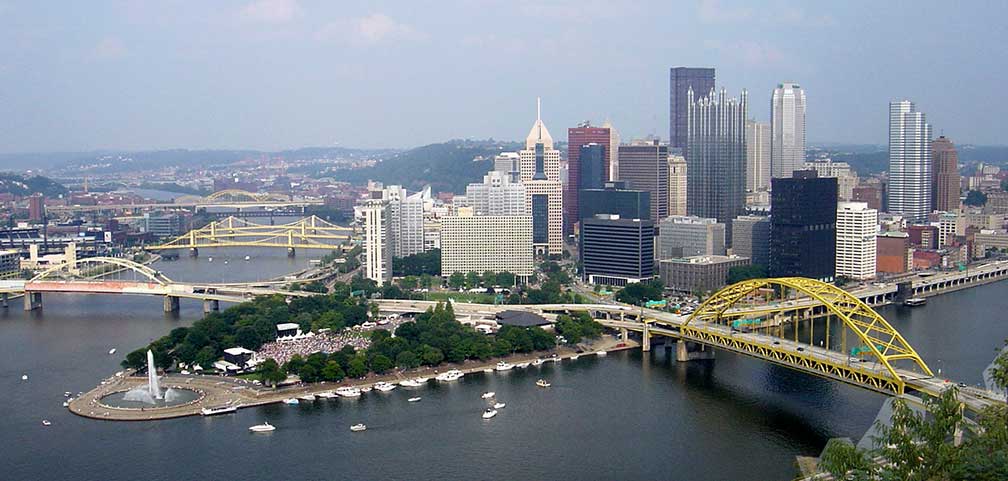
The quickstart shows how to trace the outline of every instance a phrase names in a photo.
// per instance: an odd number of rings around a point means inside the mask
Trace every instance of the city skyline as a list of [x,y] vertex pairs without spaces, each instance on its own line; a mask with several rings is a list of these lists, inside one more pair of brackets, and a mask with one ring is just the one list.
[[[945,134],[963,144],[1002,144],[996,125],[1003,100],[982,95],[998,88],[990,71],[1000,43],[997,30],[969,29],[964,34],[907,49],[913,31],[998,16],[1005,6],[948,10],[939,20],[926,5],[911,11],[892,5],[874,6],[872,18],[861,18],[857,5],[754,10],[741,2],[701,2],[683,6],[643,3],[610,8],[601,3],[539,5],[531,3],[448,4],[429,8],[389,3],[343,9],[311,1],[260,0],[182,7],[172,4],[147,4],[120,8],[113,4],[69,5],[63,18],[49,18],[44,6],[5,4],[0,13],[3,59],[0,82],[9,119],[0,137],[3,152],[76,151],[101,149],[242,148],[273,150],[303,146],[409,147],[455,138],[516,138],[510,126],[526,116],[522,101],[538,95],[548,100],[550,124],[567,127],[587,118],[613,121],[627,139],[665,133],[668,126],[668,68],[682,64],[715,67],[719,84],[734,92],[744,88],[753,93],[751,116],[768,120],[769,92],[781,81],[796,80],[815,95],[815,108],[809,114],[809,142],[885,144],[885,103],[899,97],[914,98]],[[518,71],[532,56],[534,61],[555,63],[548,86],[533,76],[499,75],[507,80],[480,80],[482,72]],[[573,48],[590,50],[606,63],[574,62],[557,53]],[[632,28],[634,32],[675,32],[697,40],[672,46],[659,35],[619,35]],[[510,36],[487,33],[487,21],[515,26]],[[949,96],[945,85],[968,84],[973,87]],[[425,52],[439,52],[432,62],[416,63]],[[604,39],[592,34],[603,26],[613,32]],[[619,79],[603,75],[607,70],[625,72]],[[401,82],[403,69],[409,70],[409,82]]]

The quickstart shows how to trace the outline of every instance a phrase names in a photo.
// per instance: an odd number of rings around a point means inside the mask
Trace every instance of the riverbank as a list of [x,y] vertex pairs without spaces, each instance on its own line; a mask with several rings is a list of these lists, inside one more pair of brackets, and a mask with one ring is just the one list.
[[[101,404],[100,399],[110,394],[146,385],[147,376],[132,376],[130,372],[108,378],[93,389],[70,401],[68,407],[71,413],[87,418],[116,421],[150,421],[200,415],[203,408],[235,407],[240,409],[278,403],[285,399],[328,391],[344,386],[363,387],[382,381],[397,383],[404,380],[419,377],[434,378],[438,373],[453,369],[469,374],[491,369],[501,360],[514,364],[530,363],[537,359],[567,360],[577,356],[596,355],[600,352],[611,352],[639,347],[635,341],[622,341],[609,336],[604,336],[590,343],[589,349],[579,353],[574,349],[567,347],[549,351],[509,356],[488,361],[469,361],[457,364],[444,364],[434,367],[420,368],[380,375],[371,374],[364,378],[336,383],[323,382],[305,385],[296,385],[275,389],[256,385],[246,380],[234,377],[203,375],[167,375],[161,378],[162,388],[174,387],[198,391],[203,395],[197,402],[180,406],[144,410],[115,408]],[[535,368],[530,364],[526,369]]]

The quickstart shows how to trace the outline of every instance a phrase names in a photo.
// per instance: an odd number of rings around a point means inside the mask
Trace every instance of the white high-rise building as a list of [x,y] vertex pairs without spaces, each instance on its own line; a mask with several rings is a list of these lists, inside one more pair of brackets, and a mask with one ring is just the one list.
[[388,242],[394,257],[403,257],[424,252],[424,192],[419,192],[409,195],[403,187],[398,185],[389,185],[382,190],[382,199],[387,202],[388,230],[389,235]]
[[519,182],[520,180],[519,174],[520,170],[520,157],[518,153],[514,152],[503,152],[494,157],[494,170],[505,174],[511,182]]
[[890,101],[889,122],[889,166],[888,209],[890,213],[901,215],[911,222],[926,222],[931,204],[931,184],[932,166],[930,145],[931,141],[931,126],[927,124],[925,113],[917,111],[915,106],[910,100]]
[[771,170],[773,178],[791,178],[794,170],[800,170],[805,162],[806,124],[805,120],[806,108],[806,101],[804,92],[799,85],[792,83],[781,83],[773,92],[772,96],[770,134],[771,138]]
[[366,201],[362,209],[364,217],[364,243],[365,265],[365,277],[382,285],[391,278],[392,266],[392,253],[388,242],[390,233],[389,232],[388,206],[384,201],[376,199]]
[[878,211],[868,208],[867,203],[861,202],[840,202],[837,207],[836,224],[836,238],[835,271],[837,276],[844,276],[857,280],[865,280],[874,278],[876,273],[878,223]]
[[529,215],[528,210],[525,186],[516,180],[512,181],[509,173],[500,171],[495,169],[484,176],[483,182],[469,184],[466,189],[466,205],[472,207],[475,215],[498,216]]
[[562,254],[562,227],[562,185],[560,177],[560,151],[555,149],[553,140],[541,119],[540,105],[537,98],[537,118],[526,140],[526,148],[519,152],[520,162],[520,178],[526,189],[526,203],[533,220],[533,244],[537,254]]
[[506,271],[523,278],[532,275],[534,268],[534,258],[532,248],[533,221],[531,216],[472,216],[469,208],[462,208],[458,216],[449,216],[441,219],[441,271],[443,276],[448,276],[454,273],[476,272],[481,274],[486,271],[499,272]]
[[855,171],[845,162],[835,162],[827,158],[804,163],[804,169],[807,170],[811,169],[817,171],[817,176],[821,178],[827,177],[837,178],[838,186],[838,199],[842,201],[848,201],[853,199],[853,190],[857,185],[858,181],[858,177]]
[[770,128],[768,124],[751,120],[746,120],[746,192],[765,191],[769,189],[770,179],[771,152],[770,141]]

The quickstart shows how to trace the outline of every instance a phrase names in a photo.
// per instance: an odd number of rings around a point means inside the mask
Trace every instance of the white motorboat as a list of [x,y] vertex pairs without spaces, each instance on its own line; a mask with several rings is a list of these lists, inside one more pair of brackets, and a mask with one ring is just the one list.
[[607,351],[599,351],[595,354],[599,357],[602,357],[607,356]]
[[366,425],[362,423],[358,423],[351,426],[350,425],[350,430],[353,432],[361,432],[366,430],[367,426]]
[[248,255],[247,254],[244,258],[245,261],[248,261],[252,258]]
[[383,392],[388,392],[394,390],[396,386],[391,383],[382,381],[374,384],[374,389]]
[[498,371],[506,371],[510,370],[514,368],[514,365],[506,362],[505,361],[502,361],[498,362],[495,368]]
[[200,409],[203,416],[210,416],[236,412],[238,407],[234,406],[218,406],[216,407],[209,407]]
[[532,362],[533,367],[534,366],[540,366],[545,362],[541,359],[537,359]]
[[43,421],[42,419],[42,425],[46,426],[50,426],[51,424],[52,423],[48,420],[44,419]]
[[344,386],[335,390],[336,394],[342,397],[358,397],[361,395],[361,391],[359,388],[351,386]]
[[316,396],[310,393],[298,397],[300,398],[297,398],[302,401],[306,401],[310,402],[316,400]]
[[456,369],[453,369],[437,375],[436,378],[439,381],[454,381],[459,379],[464,376],[464,373]]
[[421,399],[421,397],[412,397],[408,399],[408,402],[419,402]]
[[495,396],[495,392],[484,392],[481,396],[482,399],[489,399],[494,397]]
[[64,397],[68,397],[67,398],[71,397],[72,393],[68,391],[66,392],[64,392]]
[[536,383],[537,387],[547,388],[551,386],[551,384],[543,379],[539,379]]
[[209,257],[208,260],[208,262],[213,262],[213,258],[211,257]]
[[522,362],[524,363],[519,363],[515,365],[515,367],[520,368],[526,368],[531,364],[528,362]]
[[299,404],[299,402],[297,398],[288,398],[283,400],[284,403],[290,405],[295,405]]
[[322,391],[324,392],[317,393],[316,396],[320,398],[326,399],[330,399],[338,397],[337,396],[334,392],[330,391]]
[[23,382],[24,381],[26,381],[30,378],[29,377],[27,374],[23,374],[21,378]]
[[576,354],[572,356],[571,355],[570,360],[576,360],[580,357],[578,356],[580,355]]
[[256,425],[249,427],[249,431],[256,433],[266,433],[274,431],[276,429],[272,424],[271,426],[267,421],[262,424]]
[[109,356],[115,354],[116,350],[116,348],[113,348],[108,351]]
[[365,393],[371,392],[372,388],[372,386],[364,386],[360,388],[360,392]]
[[428,378],[419,377],[419,378],[408,379],[400,382],[399,384],[404,387],[420,387],[424,385],[428,382]]
[[496,402],[493,406],[494,409],[501,409],[507,406],[506,405],[506,404],[502,402]]
[[65,401],[62,403],[63,407],[69,407],[69,405],[70,401]]
[[497,415],[497,410],[492,408],[488,408],[483,412],[482,417],[484,419],[489,419]]

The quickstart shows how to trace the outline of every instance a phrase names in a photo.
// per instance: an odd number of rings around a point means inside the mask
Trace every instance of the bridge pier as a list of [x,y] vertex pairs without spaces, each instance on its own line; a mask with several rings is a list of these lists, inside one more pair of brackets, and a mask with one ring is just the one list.
[[[697,343],[692,343],[679,339],[676,343],[676,360],[679,362],[686,362],[694,360],[699,360],[714,359],[714,353],[713,349],[707,349],[705,345]],[[698,351],[695,346],[700,346]],[[694,350],[689,350],[692,346]]]
[[651,347],[650,332],[649,324],[645,322],[642,332],[642,351],[646,352],[650,351]]
[[193,247],[189,249],[189,253],[190,257],[198,257],[199,252],[198,249],[199,248]]
[[203,302],[203,308],[204,314],[208,314],[212,312],[219,312],[219,301],[212,299],[205,299]]
[[164,312],[167,313],[178,312],[180,309],[179,301],[179,297],[166,295],[164,298]]
[[629,331],[625,328],[620,328],[620,338],[623,343],[627,342],[629,338]]
[[42,308],[42,292],[33,292],[25,291],[24,296],[24,311],[30,311]]

